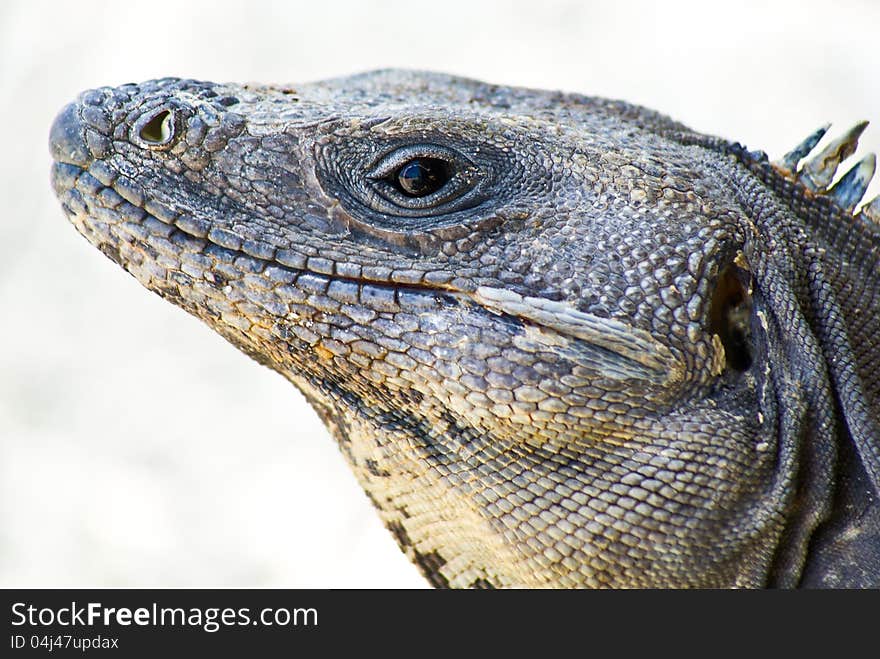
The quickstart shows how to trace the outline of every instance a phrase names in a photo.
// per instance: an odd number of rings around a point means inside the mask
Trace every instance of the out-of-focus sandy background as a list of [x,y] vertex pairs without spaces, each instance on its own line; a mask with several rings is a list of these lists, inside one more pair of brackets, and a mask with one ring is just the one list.
[[394,545],[313,413],[289,384],[244,357],[191,317],[149,293],[91,247],[67,224],[49,189],[46,137],[53,114],[83,88],[173,75],[225,81],[299,82],[392,65],[441,70],[501,83],[567,90],[626,99],[656,108],[700,130],[732,138],[778,157],[821,123],[833,121],[837,133],[861,118],[873,119],[859,153],[880,150],[880,3],[871,1],[731,2],[532,1],[528,2],[200,2],[196,0],[54,3],[25,0],[0,4],[0,462],[0,586],[230,586],[421,587],[425,584]]

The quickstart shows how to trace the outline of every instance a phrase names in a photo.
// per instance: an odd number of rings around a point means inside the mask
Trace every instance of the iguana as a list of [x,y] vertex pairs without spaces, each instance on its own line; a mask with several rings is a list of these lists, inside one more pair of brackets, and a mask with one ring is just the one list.
[[225,84],[171,78],[86,91],[60,112],[51,129],[52,184],[66,214],[84,237],[148,288],[207,323],[240,350],[293,382],[315,408],[400,547],[435,587],[867,587],[880,585],[880,199],[857,208],[875,168],[870,154],[831,186],[838,164],[855,150],[862,123],[807,160],[828,127],[822,127],[778,162],[720,138],[700,134],[656,112],[619,101],[489,84],[435,73],[386,70],[293,87]]

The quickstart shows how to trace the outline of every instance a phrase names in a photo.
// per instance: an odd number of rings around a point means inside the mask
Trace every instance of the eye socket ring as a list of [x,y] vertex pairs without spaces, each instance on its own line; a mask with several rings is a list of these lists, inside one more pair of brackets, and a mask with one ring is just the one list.
[[179,138],[180,132],[180,114],[175,107],[167,106],[162,106],[144,113],[132,126],[130,133],[130,140],[140,147],[156,151],[163,151],[171,148]]

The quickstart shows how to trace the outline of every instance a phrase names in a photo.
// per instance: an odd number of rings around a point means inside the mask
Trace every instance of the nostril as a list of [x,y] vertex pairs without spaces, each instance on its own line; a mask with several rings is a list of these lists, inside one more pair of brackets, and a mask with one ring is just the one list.
[[50,129],[49,142],[49,147],[52,157],[58,162],[85,167],[90,163],[91,155],[85,137],[84,125],[81,118],[79,106],[74,102],[64,107],[56,117]]
[[173,129],[171,123],[171,111],[165,110],[156,115],[145,124],[141,129],[140,134],[141,138],[148,142],[155,143],[166,143],[173,135]]
[[143,116],[133,125],[132,136],[136,143],[147,148],[158,150],[169,148],[174,142],[177,135],[176,117],[172,109],[164,108],[157,111]]

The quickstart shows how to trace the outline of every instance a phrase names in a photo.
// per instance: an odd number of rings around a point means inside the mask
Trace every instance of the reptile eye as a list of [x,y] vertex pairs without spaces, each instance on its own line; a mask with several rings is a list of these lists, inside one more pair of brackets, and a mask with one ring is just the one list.
[[164,150],[170,148],[178,137],[178,125],[176,113],[172,108],[165,107],[158,110],[146,113],[135,122],[131,132],[132,141],[141,146],[153,150]]
[[395,177],[396,183],[401,192],[412,197],[424,197],[441,189],[451,177],[450,167],[448,163],[436,158],[416,158],[403,165],[397,172]]
[[367,176],[381,199],[376,202],[384,206],[390,203],[399,214],[438,212],[449,210],[454,202],[458,202],[469,196],[479,185],[484,173],[468,158],[456,150],[436,144],[416,144],[399,148],[385,155],[367,172]]

